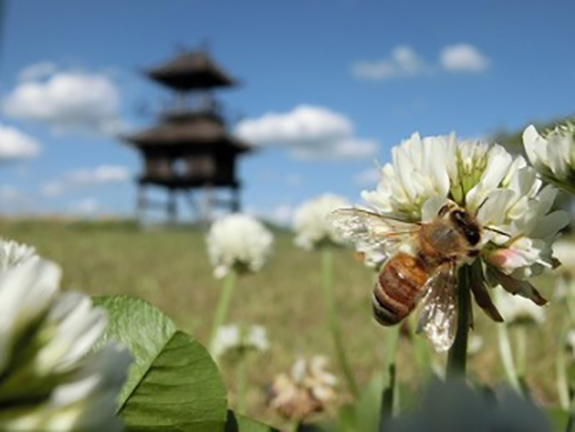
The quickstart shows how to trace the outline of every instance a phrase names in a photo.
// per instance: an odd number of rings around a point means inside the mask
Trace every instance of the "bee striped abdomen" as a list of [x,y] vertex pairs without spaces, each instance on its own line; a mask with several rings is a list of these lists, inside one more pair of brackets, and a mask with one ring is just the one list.
[[416,304],[422,289],[426,282],[428,277],[423,264],[421,260],[405,253],[399,253],[393,257],[385,264],[378,277],[373,294],[373,310],[376,320],[381,324],[387,326],[393,325],[398,323],[403,319],[412,311]]

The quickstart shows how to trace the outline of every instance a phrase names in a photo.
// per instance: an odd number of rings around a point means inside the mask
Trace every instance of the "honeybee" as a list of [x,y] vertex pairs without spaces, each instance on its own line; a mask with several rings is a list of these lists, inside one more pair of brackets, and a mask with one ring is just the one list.
[[[408,316],[422,300],[422,305],[416,330],[425,332],[438,352],[446,350],[452,345],[456,330],[457,305],[455,284],[457,268],[480,253],[478,247],[482,237],[482,228],[472,213],[449,201],[439,207],[436,216],[427,222],[410,222],[394,214],[380,214],[353,208],[334,210],[329,218],[336,231],[346,239],[384,252],[386,256],[374,287],[372,298],[373,313],[376,320],[384,326],[396,325]],[[502,321],[501,316],[493,304],[481,279],[471,282],[471,289],[479,306],[495,321]]]

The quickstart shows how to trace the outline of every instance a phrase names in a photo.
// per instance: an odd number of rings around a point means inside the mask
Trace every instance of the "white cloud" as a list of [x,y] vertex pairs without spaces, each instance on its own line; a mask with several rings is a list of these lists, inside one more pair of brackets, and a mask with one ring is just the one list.
[[40,144],[37,140],[30,136],[13,127],[7,126],[0,124],[0,162],[4,161],[28,159],[35,157],[40,153]]
[[103,165],[93,168],[86,168],[73,170],[56,179],[50,181],[44,184],[41,188],[41,194],[45,196],[55,196],[60,195],[67,191],[78,188],[90,186],[122,183],[128,181],[131,175],[127,167],[110,165]]
[[461,43],[444,47],[441,51],[439,57],[439,64],[428,64],[419,56],[413,48],[404,45],[395,47],[388,58],[371,61],[358,61],[352,65],[351,72],[354,77],[365,80],[381,80],[414,77],[433,73],[440,69],[452,73],[479,73],[485,71],[489,66],[490,62],[489,58],[480,52],[477,48],[469,44]]
[[353,180],[356,185],[362,187],[369,186],[373,186],[377,184],[380,178],[380,171],[377,167],[373,167],[360,172],[354,176]]
[[373,155],[377,150],[377,143],[373,140],[355,138],[353,122],[343,115],[332,111],[326,108],[306,105],[300,105],[289,112],[283,113],[268,113],[259,118],[242,120],[237,126],[236,135],[250,143],[261,146],[282,146],[288,148],[293,157],[301,159],[337,159],[362,158]]
[[409,46],[398,46],[393,49],[389,58],[372,61],[359,61],[352,65],[351,71],[354,76],[359,79],[372,80],[383,80],[388,79],[412,77],[430,72],[432,68]]
[[23,69],[18,75],[18,80],[23,81],[38,80],[46,78],[56,72],[57,68],[55,64],[48,61],[43,62],[35,63]]
[[485,71],[489,66],[490,60],[475,47],[469,44],[464,43],[445,47],[440,54],[440,61],[441,65],[446,71],[458,73],[477,73]]
[[120,126],[120,122],[118,118],[119,100],[119,92],[113,81],[106,74],[91,73],[76,71],[49,71],[50,64],[38,64],[23,70],[20,75],[23,80],[8,94],[3,105],[4,113],[15,118],[36,121],[48,124],[55,132],[64,133],[82,131],[108,133],[117,132]]

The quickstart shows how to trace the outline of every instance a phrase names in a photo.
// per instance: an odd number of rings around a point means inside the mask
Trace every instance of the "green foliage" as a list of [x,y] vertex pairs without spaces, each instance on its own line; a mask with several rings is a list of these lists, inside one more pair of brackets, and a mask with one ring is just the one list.
[[241,415],[229,410],[228,412],[226,424],[223,432],[275,432],[278,430]]
[[[192,334],[202,343],[207,343],[221,282],[213,277],[213,270],[206,253],[204,235],[202,231],[157,229],[146,231],[95,228],[80,232],[72,226],[54,221],[31,221],[25,224],[1,220],[0,225],[4,237],[36,246],[40,254],[60,264],[64,270],[64,287],[82,291],[93,295],[126,294],[142,297],[168,314],[180,329]],[[261,272],[242,278],[237,287],[238,300],[231,309],[228,323],[265,323],[273,348],[262,356],[250,356],[247,366],[249,384],[247,414],[276,425],[286,426],[280,418],[261,408],[263,397],[261,389],[279,372],[290,368],[296,353],[311,354],[327,354],[332,352],[332,342],[325,331],[322,301],[318,269],[321,264],[321,254],[306,252],[294,247],[292,235],[278,234],[273,257]],[[337,272],[334,282],[338,310],[343,318],[342,331],[347,351],[353,354],[349,359],[362,390],[368,385],[370,378],[383,371],[388,330],[374,323],[370,313],[370,297],[373,285],[373,273],[354,261],[350,250],[334,250],[334,266]],[[526,379],[536,400],[549,407],[558,405],[555,376],[555,356],[563,343],[558,336],[558,329],[562,328],[567,311],[561,303],[553,302],[546,310],[547,324],[530,329]],[[443,359],[432,352],[424,338],[414,335],[411,339],[400,337],[397,359],[400,411],[406,410],[412,400],[420,400],[421,384],[430,377],[432,361],[442,364]],[[485,346],[470,359],[470,374],[478,381],[496,385],[506,380],[497,349],[497,326],[479,310],[474,310],[474,333],[483,337]],[[555,283],[552,275],[543,275],[533,281],[546,298],[553,298]],[[233,370],[222,370],[229,389],[236,390],[236,383]],[[315,421],[324,423],[329,415],[319,416]],[[347,397],[343,384],[341,401]],[[421,358],[421,365],[415,360]]]
[[143,300],[126,296],[110,296],[95,298],[95,303],[107,310],[109,324],[107,330],[101,341],[114,340],[122,343],[130,349],[134,357],[134,363],[131,368],[127,381],[119,399],[118,413],[123,419],[128,429],[146,429],[155,430],[165,428],[173,430],[216,431],[223,428],[226,416],[226,392],[218,370],[205,348],[190,336],[176,329],[175,325],[161,312]]

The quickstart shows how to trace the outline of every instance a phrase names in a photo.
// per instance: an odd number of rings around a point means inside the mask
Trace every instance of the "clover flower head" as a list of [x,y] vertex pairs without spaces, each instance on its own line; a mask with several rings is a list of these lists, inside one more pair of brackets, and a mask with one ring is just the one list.
[[257,272],[262,268],[271,252],[273,241],[273,235],[263,224],[251,216],[244,214],[231,214],[216,220],[212,225],[207,236],[207,244],[209,257],[215,269],[214,273],[217,278],[223,277],[233,270],[241,273],[246,272]]
[[469,356],[473,356],[479,353],[484,344],[484,342],[483,338],[479,335],[473,335],[469,337],[468,343],[467,352]]
[[[389,219],[408,223],[425,224],[438,217],[445,204],[464,210],[479,228],[480,236],[477,243],[472,246],[475,253],[454,263],[458,266],[474,263],[475,280],[471,287],[478,303],[493,320],[501,321],[501,317],[486,287],[502,286],[506,291],[528,298],[539,305],[547,302],[526,279],[554,267],[556,262],[553,256],[552,245],[561,229],[569,223],[567,212],[551,210],[558,190],[551,186],[545,186],[536,171],[521,156],[513,157],[502,146],[477,140],[458,140],[454,134],[421,138],[417,133],[392,149],[392,160],[380,168],[380,180],[375,190],[362,192],[362,197],[375,212]],[[360,250],[365,247],[362,238],[380,247],[379,252],[387,258],[391,255],[389,243],[372,238],[374,232],[358,217],[350,220],[350,226],[346,228],[344,222],[333,220],[350,239],[355,233]],[[438,350],[448,349],[452,342],[439,336],[453,336],[434,331],[442,326],[434,324],[424,329]],[[431,312],[426,321],[440,323],[440,316]],[[382,232],[374,236],[381,239]]]
[[35,248],[24,244],[21,244],[11,240],[0,239],[0,271],[4,271],[17,265],[29,259],[37,256]]
[[569,350],[571,354],[573,359],[575,359],[575,329],[571,329],[571,330],[567,332],[565,340],[565,347]]
[[553,244],[553,254],[558,259],[561,264],[555,272],[556,274],[556,278],[554,294],[554,299],[560,301],[569,298],[575,298],[575,243],[568,240],[559,240]]
[[298,246],[304,249],[309,250],[328,244],[344,244],[343,240],[333,228],[326,218],[335,209],[349,206],[348,202],[345,198],[331,194],[325,194],[306,202],[296,209],[293,220],[293,228],[296,234],[294,242]]
[[530,162],[541,174],[547,181],[572,193],[575,192],[575,124],[568,122],[549,131],[542,136],[533,125],[528,126],[523,133],[523,140],[524,148]]
[[[97,352],[91,352],[93,346],[105,329],[106,318],[102,310],[93,307],[88,296],[74,293],[59,293],[61,272],[58,266],[37,256],[31,256],[0,272],[0,404],[0,430],[117,430],[122,427],[115,415],[116,407],[116,398],[123,384],[131,358],[127,350],[109,343]],[[25,250],[25,248],[15,248],[11,250]]]
[[269,346],[266,330],[263,326],[259,325],[244,326],[238,325],[228,325],[218,328],[215,339],[212,345],[212,353],[215,359],[219,359],[225,356],[230,356],[234,354],[241,355],[251,351],[260,352],[264,352],[268,350]]
[[300,358],[294,363],[289,374],[282,374],[277,376],[272,384],[269,402],[270,407],[274,409],[287,418],[302,420],[317,412],[323,411],[329,403],[335,400],[336,395],[335,388],[338,382],[337,378],[326,370],[328,359],[323,356],[315,356],[309,359]]

